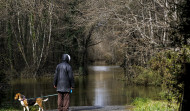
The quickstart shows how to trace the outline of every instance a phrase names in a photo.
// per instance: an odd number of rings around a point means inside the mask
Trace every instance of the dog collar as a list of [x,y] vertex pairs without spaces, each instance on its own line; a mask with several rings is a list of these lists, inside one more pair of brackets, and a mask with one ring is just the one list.
[[26,99],[24,98],[20,101],[24,101]]
[[26,99],[24,95],[22,95],[22,98],[24,98],[20,101],[24,101]]

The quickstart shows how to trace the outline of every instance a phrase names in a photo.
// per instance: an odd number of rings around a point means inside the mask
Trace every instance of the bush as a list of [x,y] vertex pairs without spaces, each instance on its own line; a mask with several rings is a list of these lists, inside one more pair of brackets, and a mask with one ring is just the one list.
[[163,83],[161,82],[162,80],[161,76],[157,72],[147,68],[144,68],[140,66],[134,66],[135,72],[136,72],[136,76],[135,76],[133,81],[134,81],[135,84],[146,85],[152,85],[159,86]]
[[163,89],[163,94],[165,98],[169,101],[171,101],[174,99],[179,101],[180,102],[182,98],[183,92],[183,87],[184,67],[184,63],[190,63],[190,47],[184,46],[184,47],[178,50],[179,51],[171,50],[164,50],[159,53],[158,53],[153,57],[152,57],[148,63],[146,68],[144,68],[140,66],[136,66],[134,67],[135,71],[134,81],[136,84],[153,85],[161,85]]
[[170,104],[166,101],[154,101],[150,99],[144,98],[137,98],[133,101],[132,105],[134,105],[134,107],[133,111],[173,111],[178,109],[178,105],[174,102],[173,104]]

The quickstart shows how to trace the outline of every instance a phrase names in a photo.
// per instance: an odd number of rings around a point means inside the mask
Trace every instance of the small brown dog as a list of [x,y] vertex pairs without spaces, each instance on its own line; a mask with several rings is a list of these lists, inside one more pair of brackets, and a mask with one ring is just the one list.
[[48,98],[43,100],[41,99],[43,98],[38,98],[27,100],[24,95],[22,95],[19,93],[16,94],[14,99],[17,100],[18,99],[23,107],[23,110],[25,111],[26,108],[27,110],[28,111],[29,111],[29,106],[35,105],[39,105],[39,111],[42,109],[42,111],[43,111],[42,101],[43,102],[44,102],[48,100]]

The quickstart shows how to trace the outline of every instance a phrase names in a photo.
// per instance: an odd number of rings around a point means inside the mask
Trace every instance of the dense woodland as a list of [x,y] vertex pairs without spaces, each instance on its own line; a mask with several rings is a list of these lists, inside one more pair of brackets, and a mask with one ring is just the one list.
[[[122,64],[126,67],[129,67],[133,65],[145,65],[152,55],[161,50],[175,46],[170,35],[170,23],[177,21],[177,6],[175,5],[178,1],[176,0],[172,1],[152,0],[148,1],[140,0],[115,0],[111,1],[81,0],[58,0],[54,1],[40,0],[34,0],[30,1],[26,0],[1,0],[0,8],[1,8],[1,52],[1,64],[4,70],[10,69],[9,72],[13,76],[19,76],[23,75],[36,77],[38,75],[51,71],[60,60],[62,53],[69,53],[72,57],[72,63],[76,70],[83,69],[87,65],[88,61],[103,60],[111,64]],[[86,74],[83,70],[81,73]]]
[[82,75],[87,75],[87,65],[95,61],[105,61],[109,64],[115,64],[120,65],[126,69],[126,73],[125,77],[129,79],[135,77],[137,82],[136,83],[148,85],[149,81],[146,79],[144,83],[139,83],[145,76],[139,77],[140,72],[151,74],[156,73],[161,80],[151,84],[163,85],[170,88],[176,85],[173,92],[182,94],[183,90],[178,83],[173,82],[170,85],[167,80],[173,80],[177,81],[179,76],[173,76],[171,71],[175,72],[176,75],[181,74],[182,64],[185,62],[189,62],[189,27],[189,0],[0,0],[0,56],[1,78],[30,77],[45,76],[43,75],[53,74],[56,66],[61,60],[62,53],[67,53],[71,55],[71,65],[73,66],[73,70]]

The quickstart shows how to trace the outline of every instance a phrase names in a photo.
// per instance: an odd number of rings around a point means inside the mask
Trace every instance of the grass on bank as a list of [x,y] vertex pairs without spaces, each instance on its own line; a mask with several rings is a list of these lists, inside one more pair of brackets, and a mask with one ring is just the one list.
[[145,98],[137,98],[133,101],[132,105],[134,106],[133,111],[176,111],[178,110],[178,106],[177,103],[173,102],[174,103],[170,103],[168,102],[163,100],[157,101]]
[[[21,110],[13,108],[9,107],[11,108],[0,108],[0,111],[21,111]],[[23,110],[23,109],[22,108],[22,110]]]

